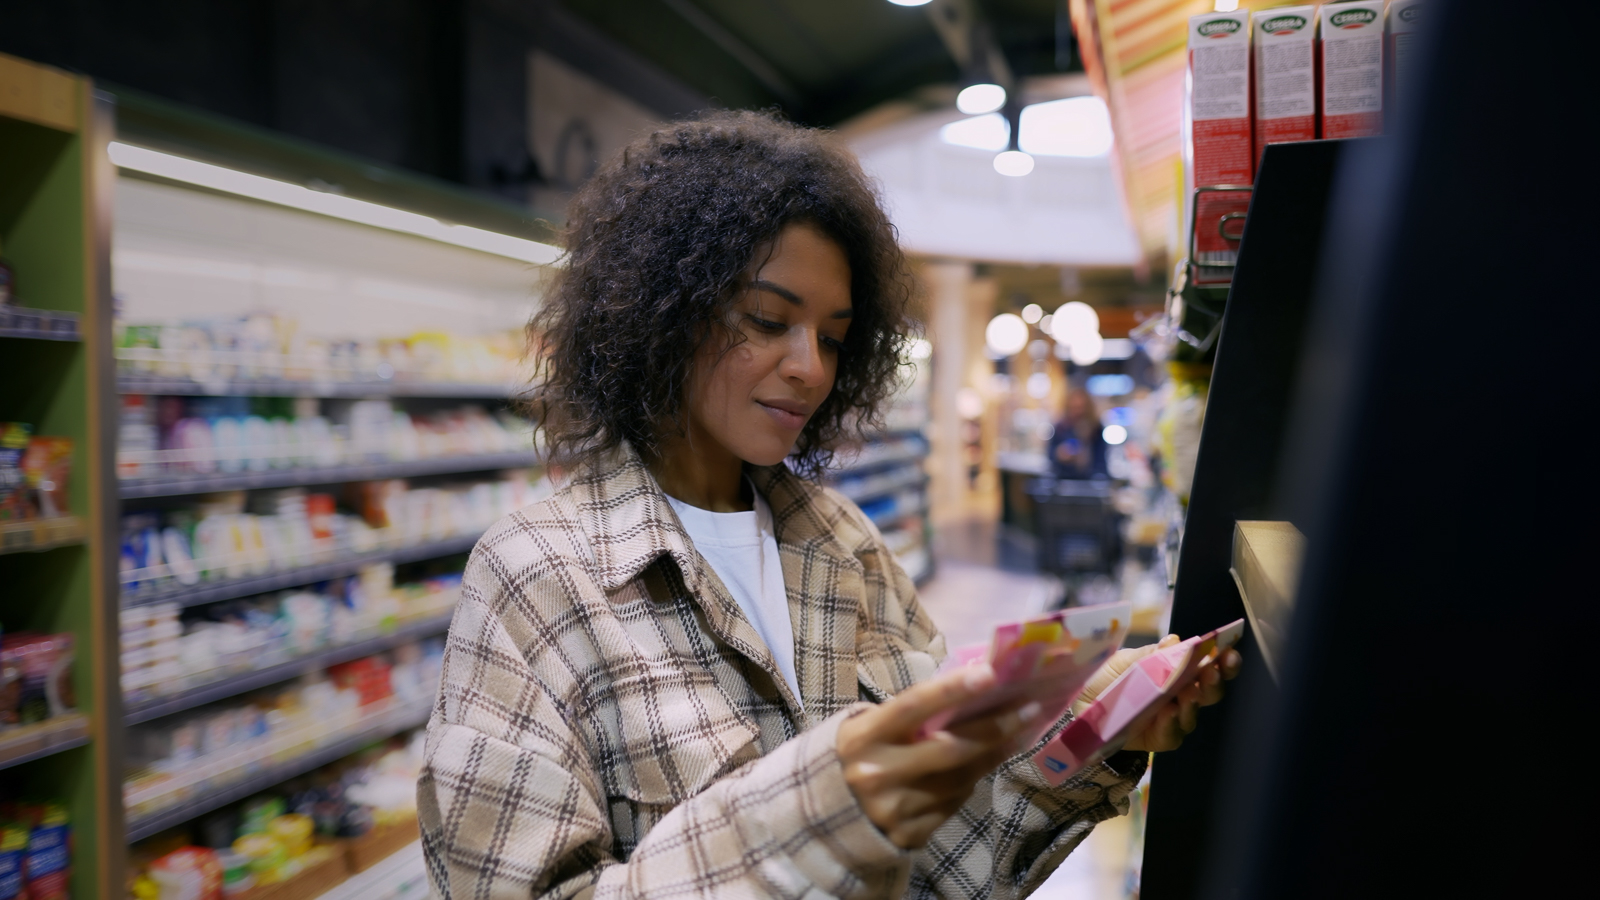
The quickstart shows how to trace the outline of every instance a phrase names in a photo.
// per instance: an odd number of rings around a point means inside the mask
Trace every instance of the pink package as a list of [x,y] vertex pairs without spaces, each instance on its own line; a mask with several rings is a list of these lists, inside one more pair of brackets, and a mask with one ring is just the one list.
[[1112,754],[1152,719],[1162,703],[1175,696],[1198,676],[1200,670],[1237,642],[1242,635],[1245,621],[1241,619],[1208,634],[1197,636],[1147,656],[1125,672],[1033,758],[1036,767],[1051,785],[1057,785]]
[[983,695],[933,717],[922,727],[925,735],[1014,702],[1027,699],[1041,703],[1040,715],[1034,720],[1037,730],[1029,742],[1043,736],[1065,711],[1094,672],[1121,646],[1131,623],[1131,606],[1123,602],[1056,611],[1044,617],[996,627],[990,647],[979,645],[957,649],[946,661],[944,669],[988,662],[996,673],[996,686]]

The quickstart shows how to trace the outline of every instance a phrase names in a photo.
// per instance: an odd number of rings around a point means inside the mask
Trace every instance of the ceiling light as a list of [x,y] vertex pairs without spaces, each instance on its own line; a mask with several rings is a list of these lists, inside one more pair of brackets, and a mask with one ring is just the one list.
[[1034,167],[1034,160],[1032,156],[1019,150],[1007,150],[996,155],[993,162],[995,170],[1003,175],[1015,177],[1025,176],[1032,172]]
[[1069,358],[1076,366],[1091,366],[1100,360],[1104,342],[1102,337],[1097,333],[1077,337],[1069,344]]
[[958,110],[967,115],[976,115],[993,112],[1000,109],[1005,105],[1007,94],[1004,88],[996,84],[984,83],[971,85],[961,90],[957,97],[956,104]]
[[1019,147],[1030,153],[1040,155],[1082,157],[1100,157],[1110,152],[1114,138],[1108,108],[1099,97],[1083,96],[1029,105],[1020,111]]
[[1128,437],[1128,431],[1124,426],[1114,424],[1104,428],[1102,432],[1102,437],[1106,444],[1115,446],[1124,443]]
[[991,113],[946,124],[940,131],[940,138],[946,143],[983,150],[996,151],[1004,150],[1010,141],[1010,126],[1005,117],[997,113]]
[[1092,307],[1080,301],[1070,301],[1057,309],[1053,314],[1051,334],[1062,344],[1073,344],[1075,340],[1099,333],[1099,317]]
[[1044,372],[1035,372],[1029,376],[1026,382],[1026,391],[1029,396],[1035,399],[1044,399],[1049,396],[1051,388],[1051,381],[1049,375]]
[[1031,325],[1040,322],[1044,314],[1041,306],[1036,303],[1029,303],[1022,308],[1021,312],[1021,316],[1025,322]]
[[987,347],[999,356],[1010,357],[1021,351],[1028,342],[1029,330],[1027,324],[1017,315],[1010,313],[1003,313],[994,317],[987,325],[985,334]]
[[925,5],[932,0],[888,0],[892,4],[905,7],[912,7]]
[[113,163],[120,167],[223,192],[379,228],[419,236],[470,249],[536,264],[551,264],[561,257],[558,247],[469,226],[448,224],[432,217],[256,175],[120,142],[111,142],[107,151]]

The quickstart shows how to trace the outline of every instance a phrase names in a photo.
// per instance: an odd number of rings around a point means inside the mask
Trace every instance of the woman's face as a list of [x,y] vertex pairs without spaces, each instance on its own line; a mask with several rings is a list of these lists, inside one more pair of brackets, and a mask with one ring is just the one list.
[[691,445],[709,439],[743,461],[762,466],[778,464],[789,454],[807,421],[831,391],[851,315],[851,273],[844,249],[814,226],[796,223],[783,228],[768,252],[758,252],[730,312],[730,324],[742,338],[724,353],[725,343],[709,340],[698,353],[689,380],[688,407]]

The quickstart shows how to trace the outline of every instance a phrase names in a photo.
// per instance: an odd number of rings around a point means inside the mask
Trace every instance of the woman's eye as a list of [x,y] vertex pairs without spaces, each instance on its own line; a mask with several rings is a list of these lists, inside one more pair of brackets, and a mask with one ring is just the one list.
[[756,316],[749,316],[750,319],[757,327],[769,332],[776,333],[780,332],[786,329],[786,325],[782,323],[763,319]]
[[842,340],[829,337],[823,337],[821,342],[825,345],[836,352],[841,352],[844,348],[844,344]]

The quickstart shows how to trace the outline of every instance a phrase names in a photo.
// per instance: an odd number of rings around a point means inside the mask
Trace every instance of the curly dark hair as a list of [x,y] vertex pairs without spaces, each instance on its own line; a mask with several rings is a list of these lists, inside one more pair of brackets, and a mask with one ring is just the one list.
[[716,337],[738,340],[727,315],[754,255],[790,223],[811,223],[839,244],[850,262],[853,317],[839,359],[834,388],[801,432],[790,461],[796,470],[813,477],[828,465],[836,445],[881,423],[881,407],[895,389],[905,345],[914,330],[911,279],[892,226],[857,161],[833,135],[756,112],[721,112],[669,125],[635,141],[603,166],[570,202],[565,237],[567,261],[528,328],[542,359],[528,405],[554,462],[578,464],[628,442],[647,459],[658,457],[663,437],[684,432],[686,379],[700,345]]

